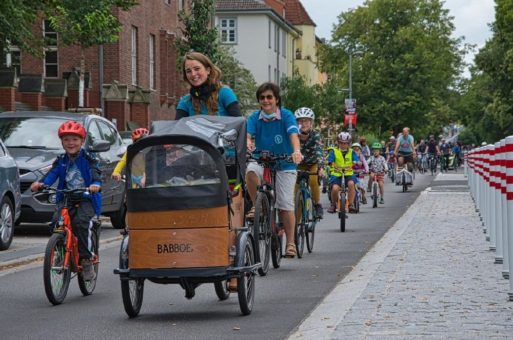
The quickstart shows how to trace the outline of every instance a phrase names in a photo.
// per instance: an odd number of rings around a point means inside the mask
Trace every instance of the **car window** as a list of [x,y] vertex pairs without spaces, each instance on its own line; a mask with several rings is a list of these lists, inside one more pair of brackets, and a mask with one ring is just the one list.
[[117,136],[116,132],[107,124],[105,122],[99,121],[97,122],[99,126],[103,136],[105,140],[109,142],[111,146],[118,145],[119,142]]
[[89,125],[87,129],[87,133],[88,143],[90,145],[94,145],[94,143],[99,141],[103,139],[99,128],[95,120],[92,120]]

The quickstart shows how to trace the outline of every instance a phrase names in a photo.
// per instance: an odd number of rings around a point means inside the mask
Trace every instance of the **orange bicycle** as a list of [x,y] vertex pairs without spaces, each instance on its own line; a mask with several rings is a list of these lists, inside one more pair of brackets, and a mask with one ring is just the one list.
[[46,247],[43,267],[45,292],[48,299],[54,306],[62,303],[66,297],[71,279],[71,273],[76,273],[80,290],[84,296],[91,295],[95,289],[99,266],[99,237],[101,222],[97,220],[93,220],[92,236],[92,243],[93,258],[92,262],[95,273],[95,279],[87,281],[82,277],[82,268],[79,262],[78,241],[72,230],[69,208],[76,204],[90,193],[87,188],[75,189],[70,190],[66,189],[58,189],[47,186],[43,186],[41,192],[37,194],[47,194],[49,201],[55,201],[55,194],[60,193],[63,195],[63,204],[60,209],[58,221],[54,228],[53,233],[48,242]]

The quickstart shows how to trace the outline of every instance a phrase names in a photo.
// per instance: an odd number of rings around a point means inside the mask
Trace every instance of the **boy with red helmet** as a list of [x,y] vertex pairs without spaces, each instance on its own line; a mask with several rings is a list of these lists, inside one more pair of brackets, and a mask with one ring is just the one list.
[[[81,263],[84,280],[89,281],[95,279],[95,274],[91,260],[94,255],[88,246],[93,244],[91,238],[92,220],[95,215],[99,216],[101,212],[101,173],[96,159],[82,148],[86,135],[86,131],[81,123],[73,121],[67,121],[59,127],[58,132],[65,153],[57,157],[50,170],[44,177],[42,182],[34,182],[31,186],[31,191],[37,191],[44,185],[50,186],[58,180],[58,189],[69,189],[88,188],[91,195],[82,198],[79,202],[75,202],[69,209],[73,231],[78,238],[79,255]],[[62,204],[62,195],[57,194],[57,205]]]
[[[131,175],[132,187],[136,188],[139,187],[144,187],[146,178],[145,173],[144,159],[142,158],[142,154],[138,154],[134,160],[131,170]],[[127,158],[127,153],[125,153],[117,164],[111,176],[117,181],[121,181],[121,173],[125,167]],[[131,136],[134,143],[142,137],[149,133],[148,129],[144,128],[138,128],[133,131]]]

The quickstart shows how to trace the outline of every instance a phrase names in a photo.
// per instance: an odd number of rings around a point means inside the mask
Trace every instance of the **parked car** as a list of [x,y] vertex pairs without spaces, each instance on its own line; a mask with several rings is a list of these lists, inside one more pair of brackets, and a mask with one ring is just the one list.
[[57,155],[64,153],[57,131],[59,126],[67,120],[79,121],[84,125],[87,135],[84,147],[89,150],[93,150],[95,145],[105,144],[106,141],[110,146],[109,150],[97,153],[102,173],[102,214],[109,216],[114,228],[124,228],[126,209],[125,202],[125,187],[111,178],[112,171],[126,149],[116,128],[110,121],[98,115],[86,113],[58,112],[31,112],[17,111],[0,113],[0,135],[9,151],[16,161],[20,172],[20,183],[22,200],[20,219],[16,222],[47,222],[51,220],[55,207],[52,198],[44,195],[34,195],[29,188],[32,182],[41,180],[51,167]]
[[21,207],[21,198],[19,172],[15,161],[0,138],[0,250],[4,250],[8,249],[13,239],[15,222],[20,217]]
[[128,146],[132,144],[132,139],[131,134],[132,136],[132,131],[121,131],[119,132],[124,144],[128,147]]

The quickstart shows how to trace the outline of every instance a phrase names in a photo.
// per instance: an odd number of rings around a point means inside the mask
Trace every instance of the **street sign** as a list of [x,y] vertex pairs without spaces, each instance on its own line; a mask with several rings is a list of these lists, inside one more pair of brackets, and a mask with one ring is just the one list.
[[352,98],[346,98],[345,101],[345,108],[346,112],[356,112],[356,99]]

